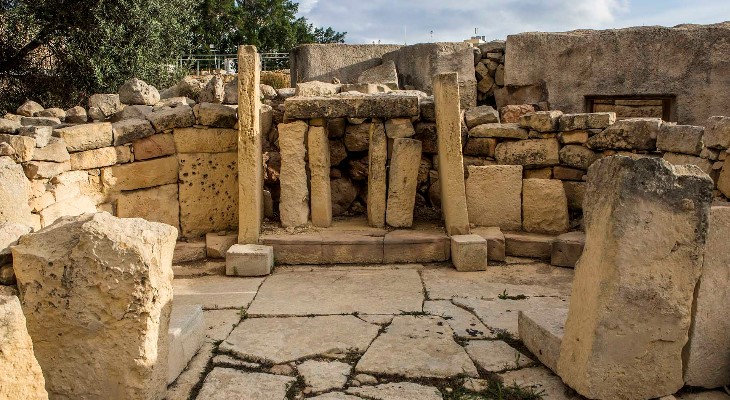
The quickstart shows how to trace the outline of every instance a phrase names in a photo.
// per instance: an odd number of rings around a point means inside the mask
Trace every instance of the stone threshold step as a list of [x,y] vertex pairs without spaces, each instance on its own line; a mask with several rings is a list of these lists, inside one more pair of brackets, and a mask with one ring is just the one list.
[[276,265],[311,264],[367,264],[440,262],[450,260],[450,239],[445,233],[408,230],[397,230],[392,232],[380,231],[327,231],[288,235],[284,234],[268,235],[262,236],[261,243],[273,247]]
[[201,305],[173,305],[168,330],[169,349],[168,358],[168,374],[167,381],[168,385],[174,382],[203,344],[205,339],[205,327],[203,311]]

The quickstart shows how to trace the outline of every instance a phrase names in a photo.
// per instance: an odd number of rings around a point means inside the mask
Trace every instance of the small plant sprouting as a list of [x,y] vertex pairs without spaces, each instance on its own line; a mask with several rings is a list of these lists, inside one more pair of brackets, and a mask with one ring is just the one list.
[[502,300],[522,300],[527,299],[527,296],[526,296],[522,294],[514,296],[509,295],[506,289],[502,292],[502,293],[498,295],[498,298]]

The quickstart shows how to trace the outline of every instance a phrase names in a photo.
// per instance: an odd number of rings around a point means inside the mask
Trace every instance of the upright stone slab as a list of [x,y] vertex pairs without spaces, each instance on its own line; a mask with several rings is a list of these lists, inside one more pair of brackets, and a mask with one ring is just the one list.
[[169,319],[172,303],[172,259],[177,233],[173,227],[140,219],[119,219],[105,212],[64,218],[36,233],[24,236],[13,250],[14,267],[21,292],[28,330],[34,343],[35,353],[46,379],[46,387],[51,398],[162,399],[166,394]]
[[304,225],[309,221],[309,192],[307,182],[306,166],[305,161],[306,152],[304,140],[309,127],[305,121],[296,121],[291,123],[278,125],[280,151],[281,155],[280,180],[281,187],[280,204],[280,214],[281,222],[284,227],[294,227]]
[[400,138],[394,140],[392,157],[390,166],[389,185],[387,202],[386,219],[387,224],[393,227],[412,227],[417,184],[418,170],[420,165],[422,146],[419,140]]
[[688,339],[694,290],[702,269],[702,258],[707,232],[713,182],[696,166],[675,166],[656,158],[634,159],[616,156],[599,160],[589,168],[588,187],[584,204],[584,221],[586,228],[586,247],[576,269],[568,316],[558,362],[558,372],[564,382],[586,397],[594,399],[644,399],[660,397],[674,393],[684,385],[682,373],[682,351]]
[[441,205],[444,217],[446,230],[449,235],[464,235],[470,233],[469,218],[467,207],[463,166],[463,160],[461,134],[461,120],[459,86],[457,73],[447,73],[434,76],[433,87],[436,115],[436,121],[438,136],[438,167],[441,196]]
[[370,126],[369,139],[369,154],[367,208],[368,218],[368,222],[371,227],[385,227],[387,183],[387,170],[386,166],[388,157],[386,133],[382,122],[378,121],[373,121]]
[[43,374],[34,354],[33,343],[26,328],[26,320],[21,309],[21,304],[16,296],[0,292],[0,368],[3,372],[0,376],[0,399],[12,399],[37,400],[48,399]]
[[310,176],[311,198],[311,207],[312,225],[319,227],[329,227],[332,222],[332,209],[330,179],[330,157],[329,142],[327,133],[324,127],[311,126],[308,132],[308,149]]
[[477,226],[498,227],[504,230],[520,230],[522,226],[522,183],[523,167],[518,165],[491,165],[489,166],[468,166],[469,177],[466,182],[466,194],[469,213],[469,221]]
[[239,224],[239,243],[246,244],[258,244],[261,224],[263,217],[263,178],[262,141],[260,127],[260,59],[255,46],[239,46],[238,53],[238,123],[239,127],[238,142],[238,156]]
[[16,164],[10,157],[0,157],[0,192],[0,224],[5,223],[17,223],[32,226],[32,218],[31,209],[28,202],[30,190],[30,185],[20,164]]
[[730,321],[727,316],[728,306],[730,302],[730,251],[727,238],[730,237],[730,204],[719,206],[712,206],[710,213],[710,220],[701,278],[695,293],[695,302],[693,320],[690,332],[690,340],[686,350],[684,377],[686,385],[713,388],[730,385]]

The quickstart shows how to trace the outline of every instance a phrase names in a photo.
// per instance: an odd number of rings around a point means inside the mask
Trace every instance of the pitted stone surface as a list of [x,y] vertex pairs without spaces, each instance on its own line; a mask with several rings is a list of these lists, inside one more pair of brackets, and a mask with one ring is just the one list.
[[488,341],[480,340],[478,341],[471,341],[464,347],[468,354],[479,367],[490,372],[496,372],[517,369],[533,364],[533,360],[513,347],[502,341]]
[[367,386],[351,388],[347,389],[347,393],[364,396],[366,398],[380,400],[442,400],[441,394],[435,387],[420,385],[415,383],[405,382],[399,383],[391,383],[374,386]]
[[314,393],[320,393],[335,389],[340,389],[344,387],[352,370],[352,366],[343,362],[335,361],[329,362],[325,361],[307,360],[297,366],[297,370],[304,380],[305,384]]
[[461,339],[485,339],[493,336],[490,330],[482,324],[480,320],[472,313],[446,300],[441,300],[437,301],[425,301],[423,310],[431,315],[443,317],[452,329],[457,337]]
[[460,375],[477,376],[477,370],[463,349],[453,339],[453,332],[444,319],[439,317],[396,316],[386,332],[382,334],[375,340],[356,366],[356,371],[370,374],[402,376],[413,378],[429,377],[434,378],[446,378]]
[[340,315],[336,316],[271,318],[249,318],[240,323],[219,347],[220,351],[233,354],[246,360],[278,364],[316,356],[331,358],[343,358],[349,353],[363,353],[378,332],[379,327],[361,320],[353,316]]
[[537,310],[563,308],[568,308],[568,301],[559,298],[551,297],[530,297],[523,300],[500,299],[492,300],[454,299],[454,303],[458,305],[466,308],[474,312],[485,325],[495,331],[505,331],[513,336],[517,337],[518,333],[518,315],[519,311]]
[[202,388],[197,397],[198,399],[213,400],[226,400],[234,398],[238,398],[250,400],[282,400],[286,399],[287,389],[295,382],[295,378],[283,376],[258,373],[251,373],[228,368],[219,368],[214,369],[207,375],[203,384]]

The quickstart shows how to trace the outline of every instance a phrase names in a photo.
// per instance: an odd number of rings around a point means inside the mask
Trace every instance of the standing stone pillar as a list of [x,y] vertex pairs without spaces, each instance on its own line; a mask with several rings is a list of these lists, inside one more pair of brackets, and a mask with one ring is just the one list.
[[305,136],[308,130],[308,123],[300,120],[285,124],[278,124],[280,155],[281,153],[280,182],[280,215],[282,227],[295,227],[307,224],[309,217],[309,192],[308,188],[305,158],[306,154],[305,141]]
[[263,175],[262,142],[260,127],[260,59],[255,46],[239,46],[238,53],[238,122],[239,126],[238,145],[238,152],[239,228],[238,242],[244,244],[258,244],[261,224],[263,217]]
[[690,165],[673,166],[661,159],[647,158],[638,159],[616,156],[599,160],[590,167],[584,205],[586,232],[586,246],[576,268],[571,298],[557,369],[564,382],[584,396],[593,399],[648,399],[673,394],[684,386],[682,351],[688,339],[694,291],[702,269],[702,260],[708,227],[709,210],[713,186],[712,180],[697,167]]
[[418,172],[420,164],[422,149],[422,141],[411,139],[399,138],[394,140],[393,150],[391,159],[386,217],[387,224],[393,227],[411,227],[413,222],[413,215],[414,211]]
[[332,222],[332,208],[330,178],[330,158],[329,141],[327,133],[324,127],[314,126],[310,126],[308,133],[308,149],[310,173],[311,202],[311,214],[312,224],[317,227],[329,227]]
[[438,167],[441,196],[441,206],[444,217],[446,230],[449,235],[463,235],[470,234],[470,229],[466,199],[461,134],[461,120],[459,86],[457,73],[447,73],[434,76],[433,87],[438,137]]
[[369,154],[367,206],[368,221],[370,226],[380,228],[385,227],[387,183],[387,141],[386,134],[383,123],[374,119],[370,126],[369,139]]

